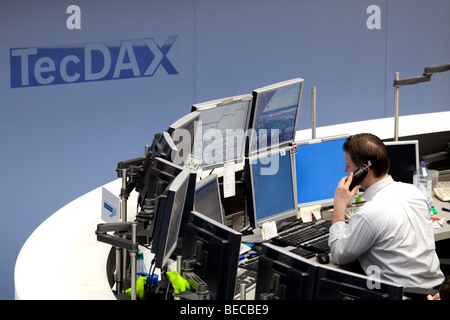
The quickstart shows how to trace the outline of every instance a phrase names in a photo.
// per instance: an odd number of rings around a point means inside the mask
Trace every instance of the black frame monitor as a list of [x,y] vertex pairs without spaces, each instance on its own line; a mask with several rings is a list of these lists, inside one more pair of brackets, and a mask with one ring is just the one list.
[[297,148],[297,152],[295,158],[297,197],[299,207],[306,207],[311,205],[320,204],[323,206],[332,205],[334,201],[334,196],[335,190],[341,178],[346,175],[345,168],[343,144],[344,144],[349,135],[343,135],[300,141],[296,142]]
[[155,255],[155,266],[160,269],[167,264],[172,254],[176,248],[179,235],[180,226],[183,215],[183,211],[186,197],[193,195],[188,195],[188,188],[191,175],[189,170],[182,170],[156,200],[155,211],[153,236],[151,250]]
[[226,226],[195,211],[192,211],[189,221],[184,230],[182,254],[183,261],[190,260],[195,260],[194,267],[194,272],[200,279],[206,283],[212,300],[234,300],[236,279],[242,234]]
[[294,148],[289,147],[281,149],[268,151],[245,160],[245,178],[247,213],[251,227],[258,227],[262,222],[277,221],[283,219],[288,218],[297,214],[297,203],[295,173],[295,157],[291,152]]
[[225,214],[222,205],[218,176],[215,174],[210,174],[196,183],[196,187],[194,201],[194,210],[220,223],[225,224]]
[[249,156],[259,151],[264,150],[277,145],[281,147],[293,142],[295,138],[304,80],[300,78],[296,78],[267,86],[253,90],[253,98],[250,121],[249,122],[249,141],[246,147],[246,156]]
[[419,166],[419,144],[418,140],[406,140],[404,141],[390,141],[384,142],[390,158],[390,166],[389,173],[395,181],[398,181],[408,183],[413,183],[413,177],[414,173]]
[[402,300],[403,297],[404,287],[396,284],[380,280],[375,269],[372,276],[368,276],[351,272],[333,267],[329,267],[321,265],[317,270],[316,279],[315,300]]
[[142,167],[142,171],[136,184],[136,190],[139,194],[138,199],[138,204],[141,209],[144,210],[146,200],[154,201],[156,197],[162,193],[168,185],[183,169],[182,167],[173,163],[168,160],[158,157],[153,157],[151,152],[149,152],[146,157]]
[[316,273],[317,267],[311,261],[277,246],[265,242],[262,246],[261,253],[258,259],[257,284],[255,291],[255,300],[312,300],[314,297],[313,293],[315,288]]
[[244,153],[246,131],[248,127],[249,116],[252,99],[251,94],[246,94],[194,104],[191,111],[200,113],[199,121],[201,122],[195,135],[193,155],[197,158],[201,159],[201,168],[213,168],[222,166],[226,162],[233,161],[237,163],[242,162]]

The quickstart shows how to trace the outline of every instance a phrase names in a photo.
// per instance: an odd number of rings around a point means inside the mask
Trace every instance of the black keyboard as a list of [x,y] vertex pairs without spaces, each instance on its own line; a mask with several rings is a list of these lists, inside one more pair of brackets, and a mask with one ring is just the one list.
[[242,268],[249,270],[252,270],[256,272],[258,269],[258,260],[259,256],[256,256],[249,259],[245,260],[239,262],[239,267]]
[[295,247],[295,248],[288,250],[291,252],[307,259],[314,257],[316,254],[316,253],[307,249],[300,247]]
[[279,233],[279,236],[274,241],[287,246],[294,246],[296,247],[302,244],[311,240],[328,234],[331,223],[330,221],[322,220],[320,222],[314,223],[305,223]]
[[328,243],[328,239],[329,239],[328,235],[315,239],[307,243],[302,245],[303,248],[319,253],[330,253],[330,249]]

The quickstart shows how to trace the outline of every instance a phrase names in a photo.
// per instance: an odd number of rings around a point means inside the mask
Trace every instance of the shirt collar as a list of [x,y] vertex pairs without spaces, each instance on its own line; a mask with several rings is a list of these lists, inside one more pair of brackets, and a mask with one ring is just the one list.
[[377,182],[372,185],[367,189],[365,191],[362,196],[363,196],[364,200],[369,201],[371,201],[377,192],[386,186],[394,182],[393,178],[389,175],[389,176]]

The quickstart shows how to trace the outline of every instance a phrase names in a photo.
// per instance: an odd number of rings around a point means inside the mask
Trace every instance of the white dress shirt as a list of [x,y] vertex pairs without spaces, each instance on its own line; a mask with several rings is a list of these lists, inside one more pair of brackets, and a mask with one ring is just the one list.
[[444,279],[435,250],[434,236],[430,218],[430,212],[426,200],[420,191],[414,185],[394,181],[390,176],[369,187],[363,194],[366,203],[356,211],[347,225],[344,221],[335,223],[330,227],[329,240],[332,261],[338,265],[348,263],[358,259],[361,266],[368,275],[373,275],[369,271],[379,267],[380,280],[393,282],[408,287],[417,287],[430,288],[440,285]]

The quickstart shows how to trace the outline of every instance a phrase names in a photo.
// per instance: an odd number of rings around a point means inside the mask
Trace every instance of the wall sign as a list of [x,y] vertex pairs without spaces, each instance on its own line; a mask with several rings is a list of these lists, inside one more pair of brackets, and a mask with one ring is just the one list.
[[151,77],[160,69],[170,75],[177,75],[178,71],[169,59],[168,54],[179,35],[171,35],[166,38],[165,42],[161,45],[153,38],[126,40],[105,43],[103,42],[47,47],[15,48],[10,49],[11,83],[11,88],[62,84],[95,81],[145,77]]

